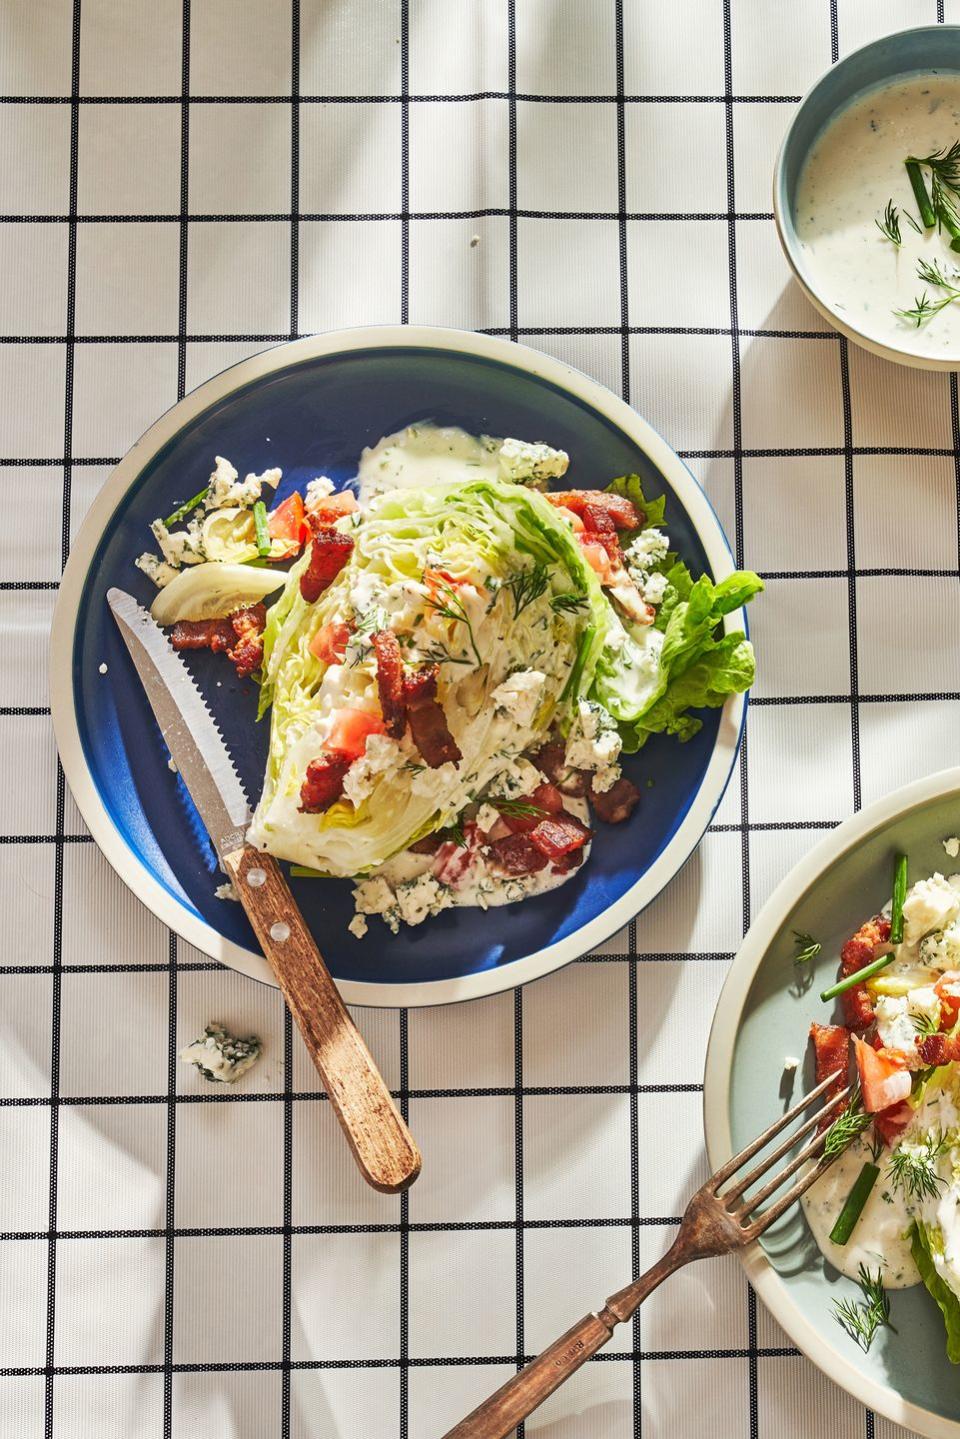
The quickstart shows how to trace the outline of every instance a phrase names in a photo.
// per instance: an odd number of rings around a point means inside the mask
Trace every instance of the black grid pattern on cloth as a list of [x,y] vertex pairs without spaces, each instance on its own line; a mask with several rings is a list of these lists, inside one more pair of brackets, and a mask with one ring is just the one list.
[[[44,688],[31,669],[0,692],[0,717],[15,763],[50,779],[44,796],[0,802],[0,875],[6,900],[31,916],[30,941],[0,961],[9,1068],[0,1070],[0,1134],[18,1149],[18,1186],[0,1188],[0,1283],[24,1301],[18,1333],[0,1327],[0,1434],[103,1433],[106,1414],[129,1435],[181,1439],[215,1417],[224,1433],[288,1438],[438,1434],[574,1318],[656,1257],[700,1171],[701,1052],[720,981],[759,902],[802,849],[890,783],[883,760],[911,734],[914,774],[941,766],[945,708],[960,701],[960,672],[922,662],[904,677],[877,663],[882,606],[955,609],[960,568],[960,411],[957,378],[925,376],[910,392],[928,428],[874,396],[885,375],[765,278],[773,220],[752,166],[817,72],[879,28],[853,0],[832,0],[818,17],[779,13],[768,40],[739,0],[692,0],[689,90],[671,67],[669,17],[629,0],[563,5],[551,45],[583,51],[576,84],[531,63],[530,34],[545,12],[534,0],[464,0],[464,89],[427,38],[439,12],[424,0],[390,0],[371,93],[349,93],[356,59],[345,40],[339,74],[317,67],[317,0],[249,0],[222,95],[211,71],[211,25],[223,24],[227,0],[181,0],[157,23],[164,84],[124,84],[96,81],[100,0],[46,0],[47,65],[32,94],[8,81],[0,113],[25,129],[0,217],[4,245],[63,246],[23,287],[30,303],[0,317],[0,368],[12,357],[48,404],[17,390],[0,469],[52,500],[41,544],[2,548],[0,584],[23,656],[48,615],[77,521],[129,442],[125,404],[144,421],[240,354],[350,320],[369,279],[381,319],[456,324],[538,346],[595,373],[664,430],[718,505],[739,562],[760,570],[769,586],[754,623],[762,667],[736,776],[696,859],[660,901],[607,945],[540,986],[472,1006],[470,1025],[450,1012],[358,1016],[404,1113],[437,1158],[410,1195],[381,1203],[362,1191],[327,1122],[330,1114],[277,997],[225,972],[144,916],[95,853],[54,757]],[[596,1436],[697,1435],[722,1404],[729,1433],[766,1439],[813,1413],[822,1432],[893,1439],[902,1432],[822,1386],[733,1267],[716,1266],[657,1296],[542,1417]],[[204,1092],[176,1059],[200,1023],[222,1013],[265,1033],[268,1054],[240,1092]],[[172,183],[134,201],[90,188],[102,116],[119,131],[140,114],[171,119],[142,162],[166,166]],[[231,107],[255,112],[276,146],[260,193],[212,178],[208,122]],[[894,463],[926,490],[941,542],[927,550],[889,541],[878,500]],[[256,1340],[217,1316],[202,1333],[200,1279],[248,1263],[256,1277]],[[537,124],[564,125],[606,124],[595,184],[581,155],[548,193],[538,177],[552,150]],[[155,235],[165,308],[140,305],[134,268],[111,301],[107,276],[126,243]],[[658,302],[664,237],[696,236],[710,256],[703,292],[687,296],[682,268],[667,306]],[[445,126],[479,118],[470,185],[456,185],[426,138],[437,106]],[[371,173],[351,188],[349,147],[332,160],[318,202],[316,119],[356,117],[352,138]],[[216,293],[216,268],[247,243],[267,305],[235,312]],[[145,1054],[121,1056],[113,1085],[84,1051],[84,1024],[106,1040],[105,1006],[128,1033],[142,1025]],[[789,551],[759,479],[763,467],[778,504],[789,503],[791,482],[823,477]],[[463,311],[441,282],[474,228],[485,276]],[[202,1182],[205,1145],[251,1189],[219,1219]],[[832,643],[822,667],[804,650],[790,671],[776,659],[808,606]],[[776,761],[785,745],[801,748],[814,712],[827,780],[783,777]],[[343,235],[371,245],[360,276],[347,249],[323,251],[329,290],[348,296],[347,312],[317,294],[317,248]],[[718,183],[683,174],[689,124],[713,143]],[[112,356],[146,356],[128,394],[96,404]],[[671,176],[643,151],[644,125],[674,122]],[[86,1293],[129,1314],[127,1335],[102,1311],[104,1334],[76,1309]],[[692,1025],[687,1055],[670,1053],[658,1038],[662,1016]],[[571,995],[584,1014],[561,1061],[554,1052]],[[595,267],[556,269],[566,244],[585,245]],[[644,38],[663,49],[665,94],[644,58]],[[258,46],[283,79],[257,94]],[[951,0],[929,0],[921,19],[960,19]],[[538,265],[563,279],[544,304]],[[22,890],[43,895],[45,919],[23,908]],[[796,390],[810,417],[798,426],[788,412]],[[707,415],[711,391],[725,396],[723,414]],[[108,1166],[103,1192],[86,1154]]]

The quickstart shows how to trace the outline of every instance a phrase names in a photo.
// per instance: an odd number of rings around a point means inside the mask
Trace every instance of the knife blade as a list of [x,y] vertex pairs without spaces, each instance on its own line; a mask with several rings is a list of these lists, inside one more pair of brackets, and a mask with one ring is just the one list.
[[375,1189],[392,1194],[409,1186],[419,1175],[422,1159],[390,1092],[351,1017],[276,860],[245,842],[251,807],[224,740],[188,669],[149,614],[128,594],[113,587],[106,597],[167,745],[215,847],[222,869],[230,878],[286,1000],[363,1176]]
[[219,729],[186,665],[152,617],[132,596],[116,587],[107,592],[107,601],[134,664],[166,744],[208,832],[223,868],[223,858],[243,844],[252,809]]

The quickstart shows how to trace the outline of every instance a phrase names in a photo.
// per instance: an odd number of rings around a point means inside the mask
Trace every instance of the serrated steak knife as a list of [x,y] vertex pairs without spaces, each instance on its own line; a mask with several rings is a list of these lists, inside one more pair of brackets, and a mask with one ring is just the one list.
[[128,594],[113,587],[106,596],[168,748],[210,836],[223,869],[233,883],[283,993],[366,1181],[381,1192],[396,1192],[409,1186],[419,1174],[422,1159],[385,1083],[346,1008],[276,861],[244,841],[250,817],[249,803],[222,736],[186,666],[149,614]]

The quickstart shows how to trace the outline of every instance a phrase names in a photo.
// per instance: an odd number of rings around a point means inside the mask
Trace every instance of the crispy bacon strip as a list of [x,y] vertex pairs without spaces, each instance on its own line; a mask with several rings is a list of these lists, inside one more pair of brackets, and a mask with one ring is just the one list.
[[627,497],[602,491],[569,490],[549,493],[544,496],[555,506],[571,510],[582,518],[587,528],[592,528],[587,513],[588,509],[604,511],[617,529],[630,530],[638,528],[643,524],[645,517]]
[[432,768],[439,768],[443,763],[460,761],[461,752],[449,729],[445,715],[437,697],[437,685],[439,674],[439,664],[429,664],[415,671],[405,673],[403,677],[403,694],[412,736],[426,764]]
[[551,740],[531,756],[532,761],[544,776],[570,797],[582,798],[586,796],[589,784],[589,777],[586,771],[571,768],[565,762],[566,745],[562,740]]
[[309,764],[300,791],[300,813],[323,813],[342,795],[344,778],[352,763],[352,758],[342,751],[334,750],[322,754]]
[[498,869],[509,875],[520,876],[535,873],[545,868],[548,862],[547,856],[532,842],[530,836],[522,834],[513,834],[496,842],[490,846],[491,859]]
[[242,678],[251,674],[260,666],[263,656],[263,634],[266,623],[266,606],[262,602],[241,609],[230,615],[230,621],[236,636],[236,642],[228,651],[229,657],[235,665],[238,676]]
[[541,820],[530,833],[529,837],[532,844],[549,860],[556,860],[569,853],[582,849],[592,836],[592,832],[574,816],[565,813]]
[[500,817],[511,833],[528,833],[535,829],[541,821],[551,815],[564,815],[564,797],[556,786],[548,782],[538,786],[532,794],[524,797],[524,807],[529,807],[534,813],[524,814],[509,811]]
[[309,564],[300,577],[300,589],[302,597],[309,603],[315,602],[341,571],[348,561],[354,546],[353,538],[334,529],[321,528],[316,533],[310,548]]
[[172,627],[171,645],[176,651],[208,649],[216,653],[225,651],[235,666],[239,677],[244,678],[256,670],[262,660],[263,646],[262,636],[266,621],[266,606],[262,603],[240,608],[227,617],[201,621],[179,621]]
[[404,678],[401,651],[396,635],[390,629],[374,633],[372,640],[377,666],[377,681],[380,704],[387,734],[395,739],[402,739],[406,728],[407,716],[404,695]]
[[960,1059],[960,1035],[954,1036],[942,1033],[938,1033],[918,1040],[918,1050],[925,1065],[938,1066]]
[[234,643],[235,634],[229,617],[219,619],[195,621],[179,621],[175,623],[170,637],[172,646],[176,651],[208,649],[218,653],[227,649]]
[[640,800],[640,791],[628,778],[620,777],[608,791],[598,792],[591,786],[591,802],[599,818],[607,823],[616,824],[626,821]]
[[[835,1025],[822,1025],[813,1022],[809,1032],[814,1048],[817,1085],[831,1074],[837,1072],[837,1078],[824,1094],[823,1103],[827,1103],[845,1087],[847,1080],[851,1034],[846,1027]],[[825,1117],[818,1126],[818,1130],[825,1129],[836,1115]]]
[[[888,918],[878,915],[864,923],[860,928],[844,945],[841,951],[841,975],[845,977],[862,968],[889,948],[890,922]],[[875,1018],[872,998],[865,985],[857,985],[843,994],[840,998],[845,1023],[852,1031],[861,1032],[867,1029]]]

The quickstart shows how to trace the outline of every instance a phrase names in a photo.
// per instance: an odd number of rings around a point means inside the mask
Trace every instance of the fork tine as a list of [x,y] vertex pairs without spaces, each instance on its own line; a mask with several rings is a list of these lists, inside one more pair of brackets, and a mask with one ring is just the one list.
[[718,1169],[712,1177],[710,1183],[713,1190],[736,1172],[747,1160],[751,1158],[805,1110],[816,1099],[822,1095],[841,1073],[839,1068],[827,1077],[747,1146]]
[[734,1218],[739,1218],[756,1211],[759,1206],[786,1182],[786,1180],[808,1161],[821,1155],[826,1141],[826,1134],[819,1134],[808,1144],[781,1170],[756,1193],[745,1199],[739,1209],[734,1212]]
[[772,1224],[821,1177],[834,1161],[835,1155],[821,1158],[815,1167],[805,1175],[780,1199],[754,1221],[744,1232],[747,1241],[756,1239]]
[[850,1085],[832,1098],[793,1132],[730,1190],[720,1197],[727,1206],[742,1195],[748,1187],[758,1180],[786,1153],[813,1128],[821,1123],[823,1118],[837,1108],[850,1094]]

